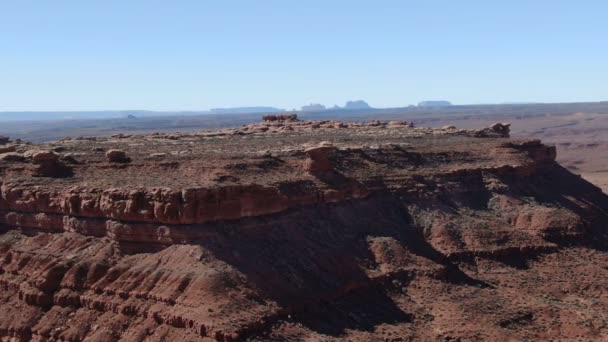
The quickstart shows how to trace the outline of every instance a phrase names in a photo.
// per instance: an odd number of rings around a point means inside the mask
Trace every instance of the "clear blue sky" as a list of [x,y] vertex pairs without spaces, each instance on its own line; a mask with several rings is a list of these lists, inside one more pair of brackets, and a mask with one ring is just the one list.
[[0,0],[0,110],[87,110],[112,109],[189,110],[234,106],[269,105],[290,109],[313,101],[332,106],[353,99],[364,99],[376,107],[403,106],[423,100],[444,99],[457,103],[493,103],[517,101],[559,102],[608,100],[608,1],[563,0],[479,1],[412,1],[252,0],[246,1],[156,0]]

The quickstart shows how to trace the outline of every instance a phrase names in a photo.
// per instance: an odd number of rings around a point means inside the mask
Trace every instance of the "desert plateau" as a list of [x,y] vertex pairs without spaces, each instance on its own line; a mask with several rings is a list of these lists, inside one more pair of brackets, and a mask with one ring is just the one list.
[[608,342],[608,99],[606,92],[608,49],[607,1],[452,1],[354,1],[350,0],[264,1],[137,0],[69,1],[0,1],[0,342]]
[[[491,122],[471,128],[456,118],[434,123],[435,129],[407,120],[303,120],[294,115],[272,115],[230,128],[167,133],[119,133],[99,137],[83,136],[38,143],[4,137],[0,142],[0,339],[8,341],[535,341],[540,340],[598,341],[608,339],[608,197],[600,187],[605,186],[605,159],[586,158],[582,152],[605,148],[606,140],[596,126],[607,122],[601,114],[565,114],[547,123],[544,116],[508,123]],[[583,176],[572,173],[584,169]]]

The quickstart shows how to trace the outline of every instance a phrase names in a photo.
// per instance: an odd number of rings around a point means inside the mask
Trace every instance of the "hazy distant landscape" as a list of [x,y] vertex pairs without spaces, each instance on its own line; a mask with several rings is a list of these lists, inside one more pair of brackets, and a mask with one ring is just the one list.
[[[328,109],[305,112],[298,112],[300,118],[313,120],[338,119],[345,121],[390,120],[405,120],[412,121],[418,126],[440,127],[446,125],[454,125],[459,128],[477,128],[487,126],[498,121],[512,123],[512,137],[541,139],[544,143],[556,144],[558,151],[558,161],[575,173],[580,174],[608,192],[608,155],[600,152],[608,150],[608,102],[591,103],[532,104],[473,105],[463,106],[415,107],[380,109],[375,108],[343,110]],[[204,114],[193,112],[181,113],[137,111],[105,112],[81,112],[78,119],[57,119],[58,114],[44,120],[4,121],[0,127],[0,135],[6,135],[12,138],[38,142],[56,140],[66,137],[81,136],[104,136],[121,133],[134,134],[156,132],[186,132],[234,127],[259,121],[262,115],[275,112]],[[45,113],[38,113],[28,118],[44,118]],[[105,114],[110,118],[85,118],[89,116],[97,116]],[[17,117],[9,115],[13,120]]]
[[[280,110],[273,107],[243,107],[237,108],[214,109],[210,111],[186,112],[128,111],[60,112],[0,112],[0,134],[26,140],[39,141],[57,140],[67,136],[96,136],[120,133],[141,133],[159,131],[189,131],[233,127],[257,121],[265,114],[276,112]],[[518,104],[474,105],[457,105],[430,107],[426,106],[412,106],[400,108],[336,108],[297,112],[301,119],[338,119],[348,121],[362,121],[375,119],[384,120],[409,120],[423,126],[436,126],[454,122],[458,122],[465,126],[477,126],[481,123],[502,120],[524,120],[532,117],[562,115],[581,113],[608,114],[608,102],[588,103]]]
[[[69,120],[102,119],[141,118],[194,116],[201,115],[228,114],[241,114],[274,113],[285,112],[285,109],[269,106],[248,106],[244,107],[213,108],[208,110],[186,111],[160,111],[138,110],[111,110],[87,111],[0,111],[0,122],[15,121],[48,120]],[[362,100],[355,100],[353,101],[348,101],[342,106],[335,105],[329,109],[319,104],[302,106],[300,111],[305,112],[310,111],[314,112],[325,111],[340,112],[358,110],[375,110],[368,103]],[[422,102],[420,107],[429,107],[428,103]],[[429,101],[432,102],[430,106],[437,101]],[[446,106],[443,102],[440,106]]]

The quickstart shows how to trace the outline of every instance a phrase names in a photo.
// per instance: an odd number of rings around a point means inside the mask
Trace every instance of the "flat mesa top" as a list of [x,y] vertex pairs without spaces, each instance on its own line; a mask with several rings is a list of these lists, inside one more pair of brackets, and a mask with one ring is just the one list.
[[[0,174],[3,183],[26,186],[66,187],[75,186],[104,189],[111,188],[164,188],[181,189],[195,187],[211,187],[244,184],[272,185],[316,178],[301,167],[307,157],[307,149],[322,146],[335,148],[334,162],[336,171],[348,177],[362,181],[373,178],[410,176],[414,173],[427,174],[467,168],[494,167],[507,164],[524,162],[525,157],[512,151],[508,153],[490,153],[509,141],[504,134],[496,134],[491,130],[460,130],[453,127],[434,128],[416,128],[404,121],[355,123],[332,121],[301,121],[296,119],[268,121],[230,129],[189,133],[159,133],[144,135],[131,135],[119,134],[109,137],[90,137],[68,138],[54,142],[39,144],[20,142],[6,142],[0,149],[8,147],[10,151],[0,154]],[[32,151],[51,152],[70,169],[69,176],[59,177],[31,176]],[[108,160],[108,153],[113,150],[123,153],[124,161]]]

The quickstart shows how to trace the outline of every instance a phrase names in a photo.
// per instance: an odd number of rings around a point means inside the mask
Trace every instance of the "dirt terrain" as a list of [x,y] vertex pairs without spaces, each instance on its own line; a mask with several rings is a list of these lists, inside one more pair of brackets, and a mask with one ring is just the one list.
[[[364,122],[370,120],[405,120],[413,122],[417,125],[437,128],[447,125],[454,125],[459,128],[474,128],[483,127],[499,121],[512,123],[511,136],[518,138],[541,139],[544,143],[557,145],[559,162],[570,170],[608,191],[608,102],[589,103],[473,105],[465,105],[431,108],[410,107],[402,108],[341,111],[331,110],[317,112],[299,113],[302,118],[312,120],[333,120],[338,119],[345,122]],[[103,119],[16,121],[0,122],[0,135],[8,135],[30,141],[49,141],[78,136],[110,136],[114,134],[149,134],[155,132],[193,132],[203,130],[237,127],[258,121],[262,114],[182,115],[170,115],[164,116]],[[4,118],[0,112],[0,121]]]
[[[588,341],[608,340],[608,196],[600,189],[556,162],[556,148],[526,136],[554,134],[558,158],[562,150],[575,159],[578,150],[596,147],[578,145],[596,135],[581,136],[581,142],[558,140],[565,126],[537,128],[512,126],[520,137],[509,138],[509,125],[498,124],[484,129],[459,129],[462,125],[419,129],[404,121],[354,123],[328,120],[301,121],[291,117],[268,117],[267,121],[218,131],[70,138],[42,144],[0,138],[0,339],[20,341],[481,341],[551,340]],[[591,129],[604,117],[583,116]]]

